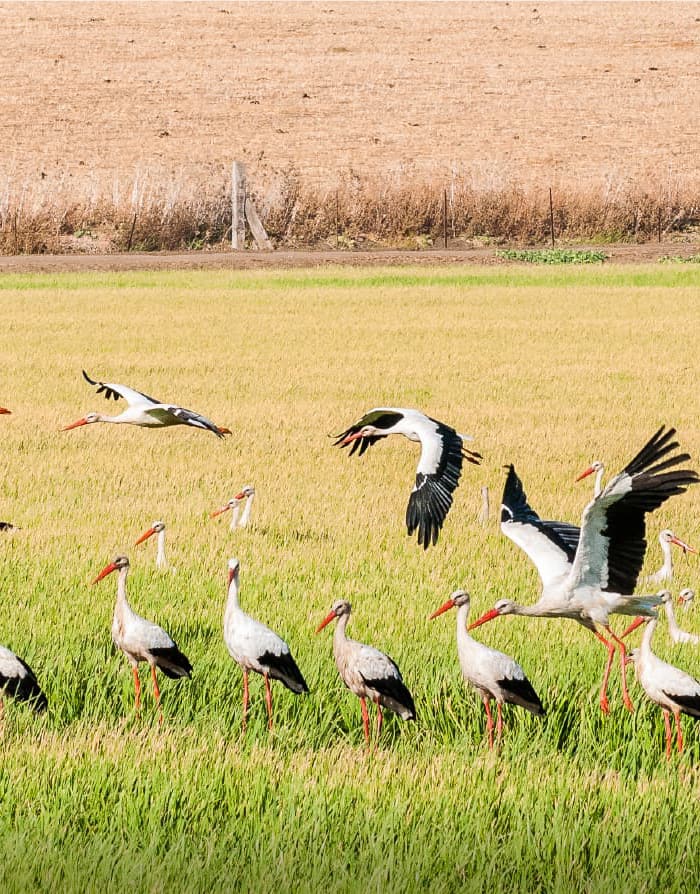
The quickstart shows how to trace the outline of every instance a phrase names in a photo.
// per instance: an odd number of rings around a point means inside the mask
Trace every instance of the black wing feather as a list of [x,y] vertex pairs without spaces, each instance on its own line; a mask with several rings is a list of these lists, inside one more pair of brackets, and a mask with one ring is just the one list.
[[389,411],[374,410],[368,413],[343,432],[336,436],[333,446],[339,446],[343,448],[350,446],[349,456],[359,450],[358,456],[362,456],[367,449],[375,444],[378,440],[383,439],[386,435],[374,435],[362,437],[347,444],[341,442],[350,435],[355,434],[367,425],[371,425],[378,428],[390,428],[403,418],[403,414]]
[[168,648],[153,648],[149,649],[149,653],[156,659],[155,664],[166,676],[172,679],[183,677],[190,677],[192,670],[192,666],[188,658],[175,645]]
[[[112,398],[116,401],[122,398],[122,395],[104,383],[93,380],[89,377],[85,370],[82,371],[83,376],[88,383],[97,387],[97,394],[104,393],[105,398],[108,399]],[[160,403],[162,402],[143,393],[144,392],[136,392],[152,403]]]
[[528,679],[505,678],[497,681],[502,691],[507,702],[524,708],[534,714],[540,716],[545,715],[545,710],[537,694]]
[[680,695],[663,690],[662,691],[667,697],[678,704],[683,712],[696,719],[700,719],[700,695],[696,694],[686,694]]
[[378,679],[370,679],[361,675],[363,680],[368,687],[375,690],[382,696],[395,702],[410,713],[409,719],[415,719],[416,715],[414,701],[412,695],[403,682],[399,677],[390,677]]
[[15,655],[15,659],[19,662],[26,672],[26,676],[5,676],[0,674],[0,692],[12,697],[20,701],[32,702],[32,706],[37,713],[42,713],[47,709],[48,703],[46,695],[42,691],[32,670],[23,660]]
[[281,682],[289,689],[297,694],[310,692],[308,686],[290,652],[277,655],[271,652],[267,652],[258,657],[260,664],[267,668],[269,676]]

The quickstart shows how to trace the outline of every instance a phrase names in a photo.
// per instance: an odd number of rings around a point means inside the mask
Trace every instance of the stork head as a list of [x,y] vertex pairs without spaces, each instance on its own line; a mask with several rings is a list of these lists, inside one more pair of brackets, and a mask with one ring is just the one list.
[[113,572],[124,569],[128,569],[130,564],[127,556],[118,554],[112,562],[105,566],[92,582],[94,584],[98,582]]
[[462,589],[456,589],[451,595],[449,599],[429,616],[429,619],[433,619],[454,607],[465,605],[469,606],[470,601],[470,597],[468,592]]
[[503,599],[496,602],[493,608],[467,626],[469,631],[470,630],[496,618],[502,615],[515,613],[516,609],[516,603],[510,600]]
[[634,648],[626,653],[626,658],[625,663],[631,663],[636,665],[639,659],[640,653],[638,648]]
[[165,530],[165,523],[162,521],[155,521],[150,528],[145,531],[138,539],[134,545],[138,545],[148,539],[152,536]]
[[597,473],[600,471],[604,470],[604,465],[601,461],[595,460],[597,461],[592,462],[590,466],[575,479],[577,482],[587,477],[592,474]]
[[98,422],[102,419],[99,413],[91,412],[84,417],[69,425],[61,429],[63,431],[67,431],[76,428],[80,426]]
[[660,598],[662,604],[670,603],[672,599],[672,593],[667,589],[662,589],[656,594]]
[[698,551],[678,538],[670,529],[663,529],[659,535],[659,540],[661,544],[673,544],[682,549],[684,553],[695,553]]
[[245,485],[239,493],[229,502],[234,503],[247,498],[255,495],[255,487],[251,485]]
[[333,604],[330,612],[319,625],[316,630],[317,634],[332,621],[344,615],[349,615],[351,611],[351,604],[346,600],[337,600]]
[[679,594],[678,598],[679,602],[683,603],[686,609],[690,607],[695,595],[695,591],[691,588],[684,588]]
[[240,561],[236,558],[230,558],[227,563],[228,573],[228,585],[230,586],[234,578],[238,576],[240,568]]

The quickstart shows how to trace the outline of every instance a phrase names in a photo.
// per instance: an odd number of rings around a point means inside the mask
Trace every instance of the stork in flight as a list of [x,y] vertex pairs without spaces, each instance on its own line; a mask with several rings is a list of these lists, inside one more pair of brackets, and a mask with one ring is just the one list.
[[467,622],[470,606],[470,595],[462,589],[455,591],[445,603],[430,615],[431,620],[454,607],[458,607],[457,618],[457,649],[463,678],[475,688],[481,697],[487,717],[487,731],[489,739],[489,748],[493,749],[494,741],[493,733],[494,727],[490,706],[490,701],[495,700],[497,705],[497,738],[500,743],[503,728],[502,711],[503,702],[518,705],[538,716],[543,716],[545,711],[539,698],[520,665],[509,656],[474,640],[467,632]]
[[[165,536],[166,526],[164,522],[160,520],[155,522],[136,540],[135,545],[139,545],[151,537],[157,534],[157,543],[156,566],[158,570],[165,570],[169,567],[167,561],[165,551]],[[171,567],[170,572],[176,571]]]
[[92,412],[61,430],[66,431],[84,425],[98,422],[130,424],[150,428],[157,428],[184,425],[210,431],[220,438],[231,433],[229,429],[219,427],[204,416],[176,405],[163,403],[156,399],[123,385],[93,381],[83,369],[83,376],[89,384],[97,386],[97,394],[104,393],[105,398],[117,400],[122,397],[129,406],[118,416],[111,416]]
[[402,678],[399,668],[392,659],[377,649],[346,637],[346,628],[351,612],[351,604],[345,600],[338,600],[333,605],[330,612],[318,626],[316,634],[334,620],[338,620],[333,639],[333,652],[338,672],[346,687],[360,699],[365,739],[368,749],[370,745],[369,716],[366,699],[370,699],[377,705],[377,728],[376,737],[378,742],[381,731],[383,719],[382,707],[387,708],[406,720],[415,720],[416,715],[414,701]]
[[626,646],[608,625],[611,613],[655,618],[659,595],[632,595],[641,569],[646,548],[645,517],[672,496],[682,493],[699,480],[696,471],[674,468],[690,458],[684,453],[672,455],[679,445],[673,438],[675,431],[662,426],[642,449],[585,508],[580,531],[563,523],[542,521],[528,504],[522,485],[511,465],[506,483],[501,516],[501,526],[504,533],[525,551],[536,565],[542,581],[542,593],[535,605],[521,605],[509,600],[500,600],[493,609],[472,623],[470,629],[505,614],[541,617],[569,617],[590,630],[607,647],[608,658],[600,693],[600,707],[608,714],[607,683],[617,644],[621,661],[623,700],[629,711],[634,710],[627,690],[625,668]]
[[[235,531],[238,528],[244,528],[249,524],[253,501],[255,496],[255,488],[251,485],[245,485],[239,493],[221,507],[211,513],[211,518],[217,517],[227,511],[232,510],[231,522],[229,526],[231,531]],[[243,500],[245,500],[245,504],[242,515],[240,509]]]
[[12,697],[18,701],[28,702],[38,714],[45,711],[48,703],[45,695],[38,684],[35,674],[27,664],[8,648],[0,646],[0,718],[3,711],[3,697]]
[[672,733],[669,715],[673,714],[677,737],[677,749],[679,753],[683,751],[683,739],[680,718],[681,712],[700,720],[700,682],[682,670],[661,660],[652,652],[651,642],[657,623],[656,619],[641,619],[646,625],[640,647],[629,652],[629,660],[634,663],[638,680],[649,699],[659,705],[663,710],[666,738],[666,756],[670,761],[672,744]]
[[414,409],[392,408],[376,408],[371,410],[337,437],[334,445],[343,448],[352,443],[350,456],[359,448],[359,456],[379,440],[393,434],[401,434],[410,440],[421,442],[421,453],[417,469],[415,484],[409,499],[406,515],[406,523],[409,537],[417,530],[418,543],[427,549],[431,543],[436,545],[440,530],[453,502],[453,493],[458,486],[464,459],[474,464],[480,464],[481,454],[464,448],[464,441],[474,440],[469,436],[460,434],[453,428]]
[[157,676],[158,668],[168,677],[174,679],[191,676],[192,664],[164,629],[136,614],[132,609],[127,598],[126,582],[129,571],[129,558],[121,554],[102,569],[93,581],[93,585],[118,570],[117,596],[112,625],[112,636],[115,646],[125,654],[132,668],[135,691],[135,711],[139,715],[141,704],[141,687],[137,665],[144,661],[150,665],[155,700],[159,713],[159,723],[164,722]]
[[240,564],[237,558],[231,558],[228,563],[228,594],[224,617],[224,640],[230,655],[239,665],[243,672],[243,697],[242,730],[246,731],[249,697],[248,674],[252,670],[264,677],[269,730],[273,728],[272,698],[269,678],[278,680],[295,694],[308,693],[309,689],[285,641],[269,628],[244,612],[239,605],[239,578]]

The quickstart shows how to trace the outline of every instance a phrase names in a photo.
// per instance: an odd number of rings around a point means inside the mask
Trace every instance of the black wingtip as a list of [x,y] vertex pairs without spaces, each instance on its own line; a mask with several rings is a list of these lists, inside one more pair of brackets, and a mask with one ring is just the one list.
[[94,385],[98,385],[99,383],[91,379],[85,370],[83,368],[82,373],[82,374],[84,378],[89,384]]

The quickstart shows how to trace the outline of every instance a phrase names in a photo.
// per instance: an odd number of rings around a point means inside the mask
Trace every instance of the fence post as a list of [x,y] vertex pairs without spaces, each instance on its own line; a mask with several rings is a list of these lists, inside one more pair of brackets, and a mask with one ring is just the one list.
[[246,176],[245,167],[242,163],[233,161],[232,170],[232,227],[231,232],[232,250],[245,249],[245,212],[246,190]]
[[489,517],[489,490],[487,486],[482,486],[481,490],[482,504],[480,515],[480,520],[482,524],[487,524]]

